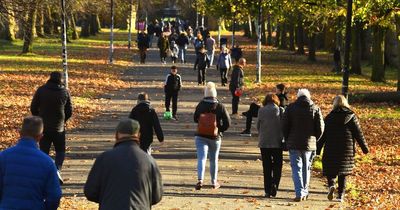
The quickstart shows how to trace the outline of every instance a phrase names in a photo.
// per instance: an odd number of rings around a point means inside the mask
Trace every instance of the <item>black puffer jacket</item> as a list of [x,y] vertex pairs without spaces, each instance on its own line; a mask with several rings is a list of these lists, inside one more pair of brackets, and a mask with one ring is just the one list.
[[38,88],[32,100],[30,108],[32,115],[36,116],[40,116],[43,120],[44,126],[44,131],[50,131],[63,132],[65,128],[65,122],[71,117],[72,113],[72,108],[70,95],[63,85],[57,83],[49,80],[46,84]]
[[145,210],[150,210],[151,206],[159,202],[162,198],[163,190],[161,176],[159,169],[154,159],[140,149],[137,143],[137,139],[125,138],[115,144],[114,148],[101,154],[96,160],[90,172],[84,188],[84,193],[88,200],[99,203],[99,210],[132,210],[136,209]]
[[[208,112],[215,109],[215,112],[217,121],[218,133],[221,133],[220,134],[228,129],[231,123],[231,120],[228,112],[224,105],[217,100],[216,98],[208,97],[202,100],[197,106],[194,115],[194,123],[198,123],[199,118],[200,114]],[[204,136],[202,137],[209,138],[209,136],[208,136]],[[196,135],[201,136],[201,135],[196,134]]]
[[154,109],[150,106],[150,102],[146,101],[141,101],[133,108],[129,116],[129,118],[133,119],[138,121],[140,125],[140,146],[145,152],[153,142],[153,130],[154,130],[156,134],[159,141],[159,142],[163,142],[164,141],[164,137],[162,129],[157,115]]
[[323,119],[322,114],[319,107],[314,104],[312,100],[304,96],[298,98],[295,102],[291,104],[287,107],[283,117],[283,133],[289,150],[299,150],[314,151],[317,149],[316,145],[316,141],[321,137],[324,130],[324,123]]
[[356,140],[364,153],[368,153],[368,148],[366,143],[357,118],[353,111],[345,107],[341,107],[331,111],[325,119],[325,131],[322,137],[318,142],[317,154],[320,154],[322,147],[324,147],[322,162],[323,164],[323,173],[325,176],[332,175],[350,175],[354,166],[355,144]]
[[206,69],[206,67],[210,67],[210,61],[206,53],[205,52],[201,52],[197,54],[196,59],[194,66],[194,68],[195,70],[197,66],[198,69]]

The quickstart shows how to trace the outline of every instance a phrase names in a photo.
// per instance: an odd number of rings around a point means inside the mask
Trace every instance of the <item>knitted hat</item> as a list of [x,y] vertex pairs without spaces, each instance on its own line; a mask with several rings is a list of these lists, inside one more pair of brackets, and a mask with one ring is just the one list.
[[122,134],[126,134],[133,135],[138,133],[140,129],[140,125],[139,125],[138,121],[130,119],[122,119],[119,123],[116,129],[117,132]]
[[208,82],[204,90],[204,97],[215,97],[213,98],[217,97],[217,94],[216,87],[215,83],[211,82]]
[[311,99],[311,95],[308,89],[299,89],[297,95],[298,98],[304,96],[308,98],[309,99]]

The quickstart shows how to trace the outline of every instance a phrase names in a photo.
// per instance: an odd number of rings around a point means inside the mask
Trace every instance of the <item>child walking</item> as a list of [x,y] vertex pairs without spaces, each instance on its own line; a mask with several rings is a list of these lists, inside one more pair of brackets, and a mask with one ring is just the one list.
[[171,42],[170,48],[171,46],[171,59],[173,64],[176,63],[177,59],[178,59],[179,47],[173,39]]
[[177,120],[176,113],[177,113],[177,109],[178,93],[180,91],[182,84],[181,75],[177,74],[178,70],[176,66],[172,66],[170,70],[170,72],[167,76],[164,85],[165,99],[165,103],[166,111],[169,112],[170,110],[170,106],[171,100],[172,98],[172,115],[174,120]]

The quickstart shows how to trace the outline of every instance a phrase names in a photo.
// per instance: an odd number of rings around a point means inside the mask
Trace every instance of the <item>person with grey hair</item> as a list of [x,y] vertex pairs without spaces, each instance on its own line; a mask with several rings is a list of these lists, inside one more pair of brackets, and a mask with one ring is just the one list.
[[20,131],[20,139],[16,145],[1,152],[0,153],[0,209],[45,209],[54,210],[58,208],[61,196],[61,190],[56,167],[52,159],[38,148],[38,143],[42,137],[43,127],[43,120],[39,117],[31,116],[23,119],[22,127]]
[[346,177],[351,174],[354,167],[355,143],[357,142],[364,154],[367,154],[369,150],[362,131],[357,117],[353,111],[351,110],[346,98],[341,95],[335,97],[332,111],[325,117],[325,131],[322,137],[317,143],[317,156],[321,153],[322,147],[324,150],[322,159],[323,169],[323,175],[327,177],[329,191],[327,196],[329,200],[333,200],[335,188],[335,179],[338,178],[337,201],[342,202],[344,201],[345,190],[346,186]]
[[288,106],[283,116],[283,126],[282,126],[284,138],[286,142],[289,153],[292,172],[292,178],[294,183],[296,196],[293,201],[299,202],[303,200],[307,200],[309,195],[309,185],[311,173],[311,167],[313,159],[315,155],[316,145],[317,140],[322,136],[324,129],[324,122],[320,108],[312,102],[310,92],[306,89],[298,89],[297,100]]
[[91,169],[84,187],[84,193],[87,199],[94,202],[99,203],[100,209],[141,209],[146,210],[151,209],[151,206],[156,204],[161,201],[163,192],[161,175],[158,167],[154,159],[140,148],[139,132],[140,126],[138,121],[130,119],[122,119],[117,126],[115,135],[116,143],[112,149],[99,155],[95,161]]

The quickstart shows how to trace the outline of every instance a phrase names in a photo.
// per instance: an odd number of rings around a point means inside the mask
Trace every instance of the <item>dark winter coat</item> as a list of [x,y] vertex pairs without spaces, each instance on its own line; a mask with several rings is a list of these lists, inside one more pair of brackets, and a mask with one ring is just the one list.
[[189,44],[189,40],[188,36],[182,33],[181,33],[176,41],[177,45],[181,48],[187,47]]
[[357,118],[353,111],[344,107],[340,107],[330,112],[325,119],[325,130],[323,135],[318,142],[317,154],[320,154],[322,147],[324,150],[322,159],[323,167],[323,175],[328,176],[346,175],[350,175],[354,166],[355,146],[356,141],[364,153],[368,153],[368,148],[362,132]]
[[164,37],[160,37],[158,41],[158,45],[157,45],[160,51],[160,55],[164,57],[166,57],[167,53],[168,49],[169,51],[170,45],[169,41],[168,39]]
[[57,83],[49,80],[46,84],[38,88],[32,100],[30,108],[32,115],[36,116],[40,116],[43,120],[45,132],[52,131],[59,132],[63,132],[65,128],[65,122],[71,117],[72,113],[72,108],[70,95],[63,85]]
[[99,210],[149,210],[151,206],[157,203],[161,200],[163,192],[161,175],[158,167],[154,159],[148,154],[141,150],[135,139],[126,138],[115,144],[114,148],[101,154],[96,160],[90,172],[84,188],[84,192],[87,199],[94,202],[99,203]]
[[206,69],[206,67],[210,67],[210,61],[206,53],[201,52],[197,54],[196,59],[194,66],[194,68],[195,70],[197,66],[198,69]]
[[229,86],[229,90],[232,92],[239,88],[242,88],[244,84],[244,73],[242,67],[238,65],[234,65],[232,69],[231,77]]
[[241,58],[243,57],[243,53],[241,48],[237,47],[231,49],[231,54],[232,58],[236,59],[234,60],[237,61]]
[[138,121],[140,125],[140,146],[145,152],[149,148],[153,141],[153,131],[155,131],[157,137],[160,143],[164,141],[164,137],[162,129],[157,115],[154,109],[150,106],[150,102],[146,101],[141,101],[133,108],[129,116],[129,118],[133,119]]
[[138,49],[143,50],[147,49],[148,47],[149,49],[149,36],[147,34],[143,33],[139,33],[137,40],[138,38]]
[[280,105],[278,106],[285,108],[287,107],[288,103],[287,93],[282,93],[278,94],[275,94],[278,96],[280,103]]
[[22,138],[16,145],[0,152],[0,209],[19,209],[42,210],[57,210],[61,196],[61,190],[56,167],[52,159],[38,148],[37,142],[33,139],[29,138]]
[[300,96],[295,102],[290,104],[286,109],[283,118],[283,133],[287,146],[288,150],[299,150],[314,151],[317,149],[316,144],[317,140],[321,137],[324,130],[324,123],[321,111],[319,107],[315,105],[312,100],[304,96]]
[[[198,123],[199,118],[200,114],[210,112],[210,110],[215,110],[216,118],[217,122],[218,132],[220,135],[228,129],[231,123],[231,120],[228,112],[224,105],[217,100],[216,98],[208,97],[202,100],[197,106],[194,115],[194,123]],[[208,136],[204,136],[197,134],[195,135],[200,136],[207,138],[211,138]]]
[[174,75],[170,73],[171,74],[168,74],[164,83],[164,92],[167,93],[178,93],[176,92],[180,91],[182,83],[181,76],[178,74]]

